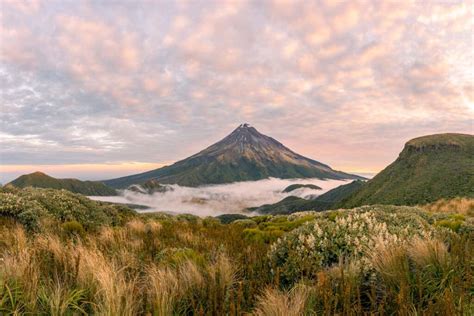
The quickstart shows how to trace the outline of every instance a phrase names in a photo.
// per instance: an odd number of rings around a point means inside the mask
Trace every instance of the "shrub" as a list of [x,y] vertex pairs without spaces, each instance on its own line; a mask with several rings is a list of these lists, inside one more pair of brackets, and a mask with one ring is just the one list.
[[[25,225],[28,229],[37,230],[41,230],[41,224],[39,220],[49,218],[61,222],[78,221],[87,230],[93,230],[102,225],[122,225],[126,220],[136,216],[136,212],[126,207],[93,201],[82,195],[63,190],[30,188],[11,190],[4,190],[0,191],[0,216],[4,216],[13,218]],[[20,216],[21,212],[29,211],[28,212]]]
[[81,223],[80,223],[76,221],[69,221],[67,222],[66,222],[61,225],[63,230],[66,235],[71,236],[77,236],[84,237],[85,235],[85,231]]
[[366,260],[367,255],[375,245],[376,242],[381,240],[388,244],[395,244],[411,236],[429,234],[429,226],[425,220],[416,214],[409,214],[405,211],[394,212],[390,209],[359,208],[350,211],[346,211],[333,221],[327,216],[320,216],[315,220],[304,225],[281,238],[272,245],[269,255],[273,267],[278,269],[281,282],[287,285],[292,284],[303,277],[312,278],[322,269],[343,262],[354,260]]
[[240,219],[247,219],[248,217],[248,216],[241,214],[223,214],[216,217],[221,223],[226,224],[232,223],[234,221]]
[[244,239],[255,242],[266,243],[270,243],[276,240],[280,237],[283,236],[284,232],[278,229],[268,230],[262,230],[255,228],[246,228],[248,229],[244,229],[243,233]]
[[261,224],[259,223],[267,221],[272,218],[272,216],[270,215],[260,215],[262,216],[258,216],[252,217],[252,220],[256,222],[257,224]]
[[13,193],[0,193],[0,216],[10,217],[16,220],[25,226],[28,230],[33,231],[39,230],[39,217],[46,214],[46,211],[39,203],[17,195]]
[[38,231],[40,228],[39,219],[39,215],[32,210],[27,210],[18,214],[18,219],[21,224],[23,224],[26,229],[30,231]]
[[155,256],[155,260],[157,260],[164,265],[178,266],[184,262],[189,261],[201,266],[203,266],[206,261],[205,258],[194,250],[189,248],[167,248]]
[[279,230],[287,232],[293,230],[307,222],[312,220],[317,216],[313,214],[307,214],[303,216],[294,217],[290,220],[287,216],[280,216],[271,218],[270,217],[268,221],[262,222],[258,225],[259,229],[264,230]]
[[446,219],[444,220],[440,220],[436,222],[436,225],[440,227],[445,227],[450,229],[455,232],[458,232],[460,229],[463,222],[464,221]]
[[109,216],[104,211],[104,209],[101,204],[93,201],[79,194],[75,194],[64,190],[40,189],[26,188],[21,191],[22,195],[38,202],[46,209],[48,213],[60,221],[65,222],[75,220],[79,222],[87,229],[94,229],[100,225],[109,225],[111,221]]
[[257,227],[257,223],[254,221],[250,219],[240,219],[232,222],[231,225],[233,225],[244,228],[253,228]]
[[221,223],[218,219],[209,216],[209,217],[204,218],[202,221],[203,226],[207,228],[214,228],[221,224]]
[[180,214],[176,216],[176,220],[181,221],[192,223],[196,224],[200,219],[198,216],[191,214]]

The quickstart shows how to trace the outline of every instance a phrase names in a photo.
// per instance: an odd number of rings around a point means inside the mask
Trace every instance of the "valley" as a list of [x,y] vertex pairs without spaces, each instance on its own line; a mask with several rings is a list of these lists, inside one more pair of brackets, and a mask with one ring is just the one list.
[[[339,180],[303,179],[283,179],[271,178],[255,181],[248,181],[217,185],[209,185],[198,187],[187,187],[176,185],[170,185],[171,190],[164,192],[156,192],[152,194],[145,194],[128,190],[120,191],[120,196],[93,196],[92,199],[113,202],[139,204],[148,206],[147,212],[156,211],[168,212],[176,214],[181,213],[188,213],[201,216],[215,216],[228,213],[251,213],[248,208],[256,207],[266,204],[275,203],[288,196],[297,196],[301,198],[308,198],[314,195],[319,195],[347,182]],[[311,188],[302,188],[289,192],[282,192],[286,187],[294,183],[320,186],[322,190],[315,190]]]

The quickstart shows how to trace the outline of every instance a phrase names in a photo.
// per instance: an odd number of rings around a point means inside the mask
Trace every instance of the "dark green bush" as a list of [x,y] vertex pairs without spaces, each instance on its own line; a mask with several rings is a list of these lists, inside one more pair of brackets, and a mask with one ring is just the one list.
[[155,260],[157,260],[161,263],[165,265],[169,265],[176,266],[188,260],[193,262],[200,266],[204,265],[206,261],[203,255],[190,248],[167,248],[159,253],[155,256]]
[[203,226],[207,228],[214,228],[222,224],[221,223],[218,219],[209,216],[209,217],[204,218],[202,221]]
[[248,216],[241,214],[223,214],[215,217],[219,220],[220,220],[221,223],[226,224],[232,223],[234,221],[240,219],[247,219],[248,217]]
[[278,229],[268,230],[264,231],[257,228],[246,228],[248,229],[244,229],[243,233],[244,239],[255,242],[266,243],[270,243],[277,240],[279,237],[283,236],[284,232]]
[[77,236],[84,237],[86,232],[85,232],[84,228],[80,222],[72,220],[74,221],[69,221],[62,224],[61,226],[65,234],[69,236]]
[[35,232],[39,230],[40,226],[39,222],[39,218],[38,214],[33,211],[29,210],[27,210],[18,214],[18,219],[20,223],[24,225],[25,228],[29,231]]
[[200,219],[198,216],[191,214],[180,214],[176,216],[176,220],[181,221],[189,222],[192,223],[196,224]]

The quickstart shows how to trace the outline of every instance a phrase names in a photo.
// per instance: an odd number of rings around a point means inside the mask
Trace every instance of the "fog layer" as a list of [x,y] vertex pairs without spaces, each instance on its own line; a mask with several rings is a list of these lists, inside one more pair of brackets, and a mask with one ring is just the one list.
[[[246,208],[259,206],[265,204],[275,203],[290,195],[304,198],[310,196],[319,195],[326,192],[331,189],[348,182],[346,181],[311,179],[286,179],[270,178],[265,180],[240,182],[228,184],[204,186],[195,188],[176,185],[170,185],[174,190],[162,193],[158,192],[150,195],[133,192],[129,190],[124,190],[120,196],[103,196],[91,197],[92,199],[120,203],[127,203],[145,205],[149,207],[145,212],[153,212],[157,211],[177,213],[189,213],[201,216],[215,216],[227,213],[244,213]],[[298,189],[288,193],[281,193],[289,184],[313,184],[322,188],[322,190],[316,190],[305,188]]]

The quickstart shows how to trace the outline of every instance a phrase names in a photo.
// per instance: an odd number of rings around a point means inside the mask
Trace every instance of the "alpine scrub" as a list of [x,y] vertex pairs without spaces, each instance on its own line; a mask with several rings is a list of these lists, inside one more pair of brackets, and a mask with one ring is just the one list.
[[[381,314],[430,314],[469,315],[472,311],[472,272],[474,232],[473,219],[470,212],[460,213],[413,207],[379,205],[319,212],[308,211],[286,215],[248,217],[225,224],[214,218],[200,218],[189,214],[175,216],[159,213],[139,214],[123,206],[97,202],[67,191],[28,188],[19,190],[8,187],[0,189],[0,314],[81,315],[304,315],[339,314],[352,315],[376,313]],[[464,208],[465,201],[458,206]]]

